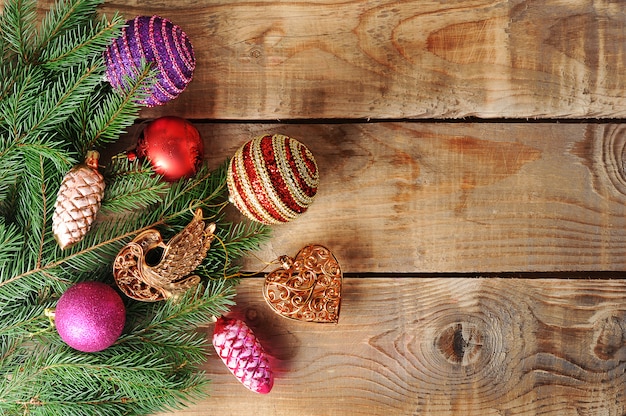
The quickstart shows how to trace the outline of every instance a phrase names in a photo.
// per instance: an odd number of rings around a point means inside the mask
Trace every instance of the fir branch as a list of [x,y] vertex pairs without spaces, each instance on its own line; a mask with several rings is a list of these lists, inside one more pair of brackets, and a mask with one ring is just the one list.
[[[80,30],[93,24],[96,8],[104,2],[103,0],[58,0],[45,15],[41,23],[41,27],[38,33],[35,41],[38,54],[49,55],[53,52],[58,51],[58,47],[62,50],[66,49],[68,45],[61,45],[57,42],[52,47],[51,45],[60,38],[62,38],[69,32]],[[72,41],[69,45],[74,44]]]
[[0,216],[10,223],[15,214],[15,201],[18,188],[16,186],[21,178],[21,167],[22,155],[18,148],[14,147],[2,152],[0,150]]
[[6,132],[3,135],[2,141],[3,147],[0,151],[0,158],[8,147],[16,143],[24,131],[26,122],[25,119],[30,116],[29,107],[24,103],[30,103],[36,100],[41,92],[40,88],[45,81],[46,75],[40,67],[25,65],[17,69],[13,72],[12,82],[8,88],[10,91],[9,95],[0,101],[0,117],[7,126]]
[[47,12],[41,23],[41,27],[38,38],[38,47],[43,50],[49,45],[50,41],[57,39],[67,32],[91,23],[96,10],[103,2],[103,0],[60,0],[55,2]]
[[256,222],[246,222],[237,224],[228,223],[224,224],[216,230],[218,241],[214,243],[206,258],[196,271],[196,274],[211,279],[222,279],[226,278],[230,281],[235,281],[234,277],[238,276],[240,268],[235,261],[255,247],[259,247],[265,241],[269,238],[270,230],[268,227]]
[[89,60],[102,53],[102,50],[117,36],[124,22],[121,16],[116,13],[110,22],[104,15],[98,22],[88,21],[85,25],[73,26],[64,34],[53,39],[48,40],[50,47],[45,49],[42,48],[39,58],[40,63],[46,68],[55,71],[62,70],[70,66]]
[[227,167],[227,162],[224,162],[219,168],[212,172],[204,164],[199,170],[193,180],[181,180],[175,183],[169,188],[169,192],[164,196],[162,204],[155,207],[152,215],[156,218],[160,218],[164,223],[181,222],[181,215],[186,223],[192,215],[195,209],[204,207],[207,211],[204,217],[212,217],[217,215],[221,210],[226,199],[227,193],[226,177]]
[[21,249],[23,244],[23,237],[15,224],[6,224],[0,217],[0,247],[2,248],[0,251],[0,269],[2,275],[7,270],[6,266],[11,260],[12,262],[14,258]]
[[148,167],[142,167],[135,162],[130,162],[127,157],[122,155],[113,158],[109,167],[105,173],[105,178],[108,184],[105,190],[105,195],[101,209],[104,214],[108,212],[122,214],[135,210],[142,210],[160,202],[167,189],[167,184]]
[[5,408],[40,414],[58,414],[63,410],[69,414],[92,415],[112,415],[145,414],[179,406],[181,396],[196,397],[201,394],[207,380],[200,374],[195,375],[186,368],[174,369],[159,355],[148,355],[136,350],[115,351],[115,347],[98,354],[77,354],[68,347],[58,344],[52,344],[45,347],[39,347],[35,354],[30,355],[22,367],[11,374],[15,383],[0,390],[0,409]]
[[137,118],[139,109],[137,103],[144,99],[150,86],[156,81],[156,74],[149,64],[142,62],[141,66],[136,72],[133,79],[126,79],[123,87],[118,89],[112,94],[105,95],[91,111],[91,118],[87,121],[83,136],[84,141],[79,148],[84,152],[88,149],[103,145],[115,141]]
[[50,87],[39,94],[32,107],[27,108],[26,124],[23,129],[23,133],[19,139],[24,139],[27,135],[40,131],[52,130],[65,121],[73,112],[94,90],[101,81],[102,69],[95,61],[71,67],[57,75]]
[[[131,335],[121,338],[120,343],[127,342],[137,337],[146,338],[156,335],[158,339],[176,342],[179,333],[187,333],[202,324],[209,322],[212,316],[218,316],[225,312],[229,306],[235,305],[233,299],[235,294],[234,290],[226,284],[226,280],[209,282],[205,287],[200,286],[193,290],[189,290],[178,297],[158,304],[149,304],[146,314],[148,318],[147,322],[140,321],[133,323],[135,327]],[[139,307],[143,309],[144,305],[140,303]]]
[[[194,329],[205,324],[212,315],[222,314],[232,305],[236,280],[222,278],[238,269],[233,260],[256,247],[268,236],[268,229],[260,225],[233,226],[221,215],[227,199],[226,162],[212,173],[204,165],[195,177],[172,184],[163,183],[151,170],[126,161],[115,164],[106,173],[107,188],[101,214],[84,239],[66,251],[59,248],[50,229],[54,198],[65,172],[90,148],[112,142],[137,118],[138,102],[155,76],[146,64],[123,90],[112,90],[104,78],[103,49],[120,27],[120,18],[96,19],[96,7],[102,0],[58,0],[40,25],[36,25],[35,0],[6,0],[0,22],[0,78],[0,106],[0,414],[23,414],[124,415],[153,413],[177,407],[203,394],[208,381],[198,368],[207,351],[206,335]],[[127,299],[127,324],[122,337],[112,347],[94,354],[79,353],[64,344],[42,311],[54,305],[69,286],[83,280],[111,281],[111,265],[119,250],[141,231],[156,228],[168,239],[188,224],[196,208],[203,208],[205,218],[216,221],[220,243],[215,243],[196,273],[204,279],[201,286],[169,301],[148,304]]]
[[[38,201],[34,199],[35,207],[21,202],[19,195],[17,184],[31,179],[31,175],[35,174],[40,178],[40,165],[45,159],[46,170],[42,179],[48,181],[60,178],[59,173],[67,171],[76,161],[58,149],[60,145],[50,140],[42,139],[37,143],[33,144],[13,143],[0,153],[0,215],[5,211],[14,219],[24,212],[32,212],[34,208],[39,207]],[[13,199],[9,201],[8,194],[16,192]],[[34,135],[38,137],[47,137],[50,135]],[[39,193],[45,198],[45,194]]]
[[[6,56],[2,55],[0,58],[0,107],[5,99],[6,99],[14,84],[15,80],[15,74],[17,71],[11,60]],[[6,130],[7,123],[3,116],[0,113],[0,134]],[[0,37],[0,42],[1,44],[2,40]],[[2,45],[0,44],[0,48]]]
[[33,304],[32,299],[31,302],[13,305],[11,313],[2,312],[3,324],[0,330],[0,337],[7,339],[13,339],[17,341],[21,341],[26,338],[32,338],[35,333],[39,335],[46,331],[52,331],[49,320],[45,315],[45,310],[53,304]]
[[[117,140],[121,134],[125,132],[126,128],[132,125],[137,118],[139,109],[137,103],[141,101],[149,91],[149,87],[155,80],[155,73],[148,64],[144,64],[133,79],[127,79],[124,87],[113,90],[106,82],[101,84],[75,108],[73,116],[58,128],[58,132],[68,143],[72,143],[80,154],[85,154],[88,150],[93,149]],[[99,64],[103,64],[99,59]]]
[[150,348],[160,352],[164,356],[176,367],[184,365],[197,365],[204,361],[207,351],[206,339],[202,332],[196,331],[197,327],[208,324],[212,316],[218,316],[226,312],[234,303],[234,289],[225,284],[223,280],[217,284],[211,281],[206,288],[200,286],[177,297],[157,304],[141,305],[136,305],[129,315],[136,318],[127,324],[132,328],[118,340],[118,345],[123,345],[129,348]]
[[244,222],[240,223],[230,223],[225,233],[226,234],[224,238],[226,249],[230,256],[239,257],[249,252],[251,247],[256,246],[260,246],[262,242],[267,240],[270,235],[270,229],[262,224],[255,222]]
[[41,253],[45,230],[47,223],[46,218],[49,211],[49,202],[46,196],[46,173],[42,156],[25,154],[26,177],[24,177],[23,186],[18,193],[18,206],[24,207],[28,207],[28,210],[20,209],[18,213],[18,221],[20,222],[28,237],[25,242],[25,252],[31,254],[33,258],[33,262],[37,268],[41,266]]
[[0,36],[3,40],[5,45],[3,47],[14,54],[21,62],[26,63],[31,60],[32,47],[33,41],[36,35],[36,8],[37,4],[36,0],[14,0],[5,3],[3,12],[0,16]]

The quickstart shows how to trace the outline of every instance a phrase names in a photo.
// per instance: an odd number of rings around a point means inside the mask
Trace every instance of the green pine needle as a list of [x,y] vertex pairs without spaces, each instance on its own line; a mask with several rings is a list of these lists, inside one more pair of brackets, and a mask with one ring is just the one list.
[[36,21],[37,17],[36,10],[37,3],[36,0],[18,0],[14,1],[9,1],[4,4],[4,10],[2,16],[0,16],[0,35],[3,40],[3,49],[6,48],[5,59],[10,55],[24,63],[28,62],[32,51],[33,43],[36,33]]

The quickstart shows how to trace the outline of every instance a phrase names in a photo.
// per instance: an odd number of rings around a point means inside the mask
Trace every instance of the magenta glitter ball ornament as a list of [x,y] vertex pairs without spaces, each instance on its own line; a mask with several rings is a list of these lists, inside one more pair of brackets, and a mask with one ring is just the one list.
[[156,83],[148,94],[147,98],[139,103],[150,107],[163,104],[177,97],[191,81],[196,63],[192,45],[186,33],[178,26],[166,19],[158,16],[139,16],[127,21],[121,35],[108,46],[104,53],[104,57],[107,69],[106,74],[107,79],[114,88],[122,88],[125,84],[125,78],[134,79],[141,66],[142,60],[153,65],[158,70]]
[[55,310],[55,326],[62,340],[71,347],[77,350],[85,352],[95,352],[103,350],[112,345],[120,336],[124,327],[126,316],[125,306],[121,298],[113,288],[101,282],[82,282],[71,287],[60,297]]

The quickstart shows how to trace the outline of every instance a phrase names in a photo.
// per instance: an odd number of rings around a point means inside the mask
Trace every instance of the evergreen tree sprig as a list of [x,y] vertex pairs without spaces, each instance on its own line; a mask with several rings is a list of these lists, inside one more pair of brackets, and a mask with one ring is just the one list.
[[0,18],[0,37],[3,41],[3,59],[8,60],[19,59],[23,64],[28,63],[31,57],[32,47],[36,33],[37,13],[36,8],[37,4],[36,0],[20,0],[18,1],[9,1],[5,3],[3,12]]
[[38,63],[43,65],[50,69],[63,69],[76,64],[98,54],[119,34],[119,30],[124,21],[120,15],[116,13],[110,21],[105,15],[97,19],[95,9],[102,4],[104,0],[61,0],[54,4],[42,21],[41,26],[34,41],[34,50]]
[[[102,0],[57,0],[41,22],[37,22],[36,0],[6,0],[0,20],[0,415],[143,415],[176,408],[205,395],[208,381],[199,367],[208,351],[206,334],[197,329],[232,307],[237,279],[226,278],[237,271],[236,259],[257,248],[268,236],[268,228],[259,224],[237,225],[227,220],[223,210],[227,202],[226,163],[212,171],[204,165],[194,177],[168,185],[148,168],[116,157],[104,171],[106,182],[105,198],[96,221],[84,239],[67,250],[60,250],[50,228],[59,185],[70,167],[83,160],[87,150],[111,144],[137,119],[138,103],[154,81],[154,70],[145,64],[123,88],[113,90],[106,81],[102,51],[119,32],[123,21],[117,14],[109,20],[96,14]],[[217,237],[196,273],[203,279],[198,287],[168,301],[145,303],[125,298],[127,321],[122,337],[111,347],[95,354],[81,353],[67,346],[60,338],[46,313],[72,284],[91,279],[114,285],[111,266],[118,252],[141,231],[156,228],[166,241],[187,225],[199,207],[207,221],[217,222]]]

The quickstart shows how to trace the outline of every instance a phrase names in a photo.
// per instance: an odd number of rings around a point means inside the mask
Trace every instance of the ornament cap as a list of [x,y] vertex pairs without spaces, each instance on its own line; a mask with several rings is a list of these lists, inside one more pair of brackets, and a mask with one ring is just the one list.
[[134,149],[126,152],[126,156],[128,161],[131,162],[135,162],[138,158],[138,156],[135,150]]
[[95,170],[99,169],[98,168],[98,164],[100,156],[99,152],[95,150],[91,150],[87,152],[85,160],[85,164],[89,167]]
[[283,269],[285,269],[286,270],[291,268],[293,264],[294,260],[292,257],[285,255],[281,256],[280,256],[278,260]]

